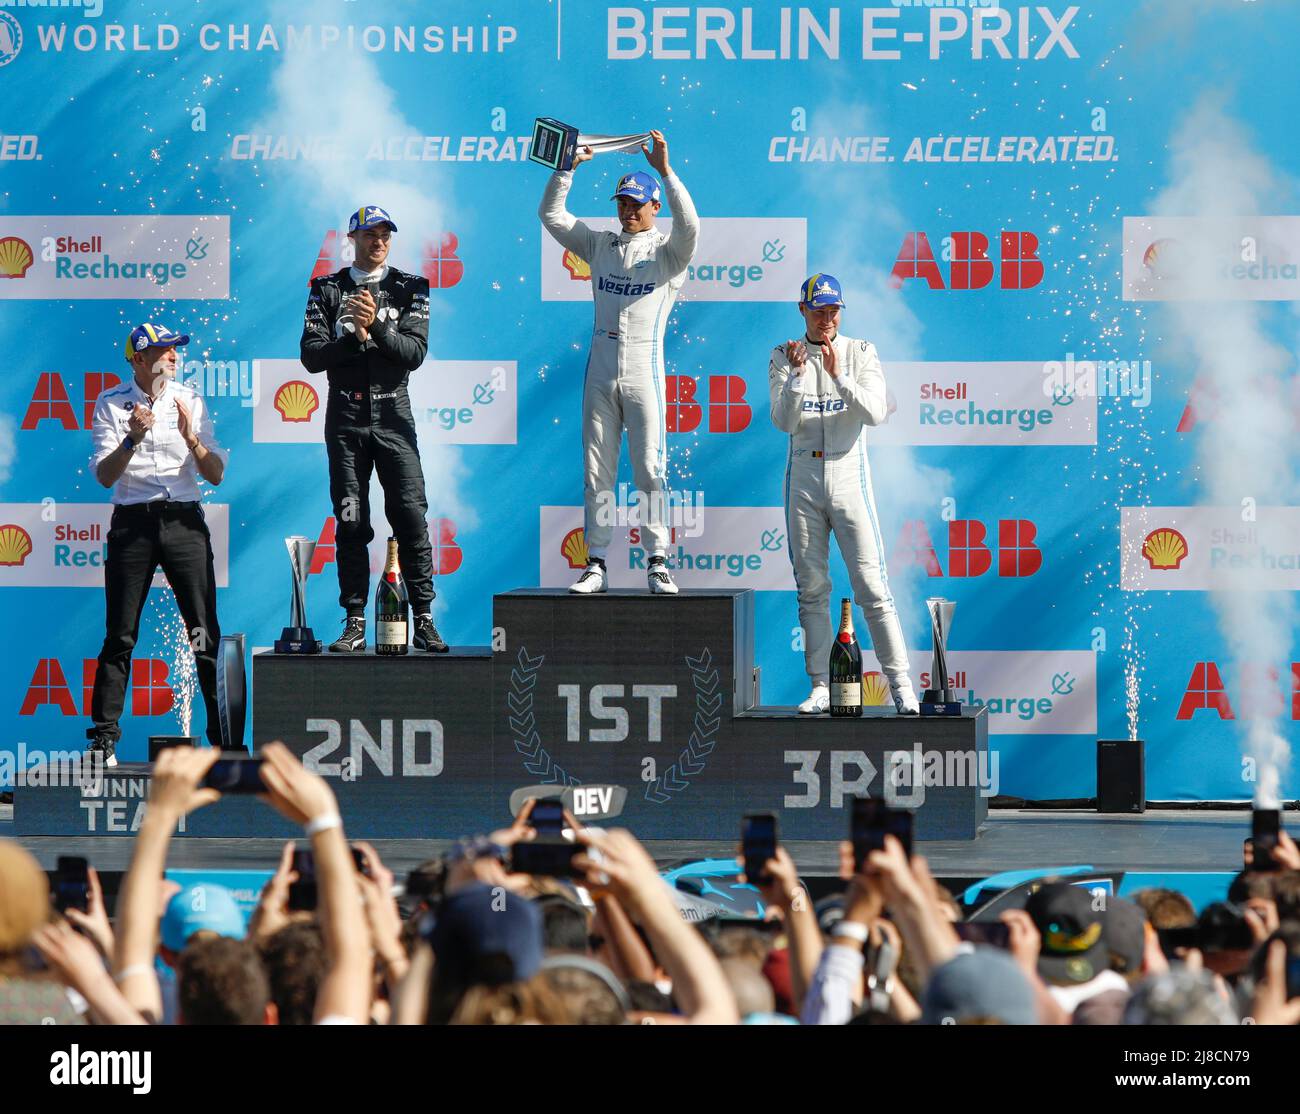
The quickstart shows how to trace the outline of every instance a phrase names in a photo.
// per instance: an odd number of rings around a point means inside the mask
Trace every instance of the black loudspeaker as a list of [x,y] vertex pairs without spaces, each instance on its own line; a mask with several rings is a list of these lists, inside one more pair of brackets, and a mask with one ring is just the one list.
[[1097,740],[1097,811],[1112,813],[1143,813],[1146,808],[1144,748],[1143,740]]

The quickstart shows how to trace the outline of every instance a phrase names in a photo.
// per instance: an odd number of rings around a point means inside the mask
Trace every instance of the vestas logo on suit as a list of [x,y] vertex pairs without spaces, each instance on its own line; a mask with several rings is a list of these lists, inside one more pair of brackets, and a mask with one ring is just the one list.
[[635,297],[651,294],[657,286],[655,282],[636,283],[626,276],[617,276],[607,280],[605,276],[600,276],[598,280],[598,287],[601,291],[621,296]]

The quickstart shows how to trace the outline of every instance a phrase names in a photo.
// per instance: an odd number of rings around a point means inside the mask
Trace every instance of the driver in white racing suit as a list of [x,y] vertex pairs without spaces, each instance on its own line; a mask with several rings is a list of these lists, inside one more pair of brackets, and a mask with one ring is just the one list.
[[775,348],[769,366],[771,417],[778,429],[791,435],[785,483],[785,506],[789,548],[797,587],[800,622],[804,633],[806,670],[813,684],[810,696],[798,706],[801,713],[816,714],[829,709],[829,658],[832,634],[830,615],[829,535],[834,532],[849,573],[855,599],[864,614],[871,642],[900,714],[916,714],[919,706],[910,681],[906,645],[889,586],[866,452],[866,427],[880,425],[887,416],[886,383],[874,345],[838,333],[843,302],[840,284],[832,275],[814,274],[802,287],[799,308],[806,325],[805,338]]
[[[623,431],[626,427],[634,482],[642,500],[644,544],[649,553],[647,580],[651,593],[677,593],[665,560],[670,531],[663,520],[666,468],[666,399],[663,341],[667,319],[698,241],[699,221],[688,192],[669,167],[667,142],[660,131],[651,131],[653,147],[641,146],[650,164],[661,176],[673,216],[672,234],[666,236],[653,225],[661,205],[659,183],[641,171],[623,176],[615,193],[622,232],[595,231],[569,213],[565,204],[573,172],[556,172],[549,181],[538,213],[549,235],[590,266],[595,306],[595,323],[583,391],[584,533],[589,555],[588,565],[570,591],[586,595],[607,590],[606,556],[613,532],[613,495]],[[574,167],[593,157],[586,146],[575,153]]]

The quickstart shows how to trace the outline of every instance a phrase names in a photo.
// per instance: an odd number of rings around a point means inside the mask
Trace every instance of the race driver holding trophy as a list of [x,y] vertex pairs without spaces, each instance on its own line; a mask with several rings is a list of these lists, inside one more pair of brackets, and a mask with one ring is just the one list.
[[806,670],[813,684],[809,697],[798,706],[802,714],[819,714],[830,709],[829,666],[831,639],[830,613],[829,536],[834,533],[846,564],[856,601],[864,614],[871,641],[899,714],[916,715],[920,709],[910,681],[906,644],[887,578],[884,554],[866,452],[866,428],[881,424],[887,416],[886,382],[874,344],[841,335],[839,325],[844,304],[839,281],[829,274],[814,274],[802,286],[798,307],[805,324],[805,336],[775,348],[769,363],[769,386],[772,421],[791,438],[784,489],[787,531],[796,584],[800,622],[804,633]]
[[[669,534],[664,518],[666,463],[666,398],[663,342],[667,319],[696,248],[700,224],[692,200],[670,167],[668,145],[662,131],[650,131],[651,144],[640,148],[662,179],[673,217],[671,235],[656,229],[654,220],[661,207],[661,187],[650,174],[635,171],[620,178],[614,195],[621,232],[595,231],[569,213],[564,202],[573,182],[573,171],[557,171],[550,177],[538,213],[549,235],[590,265],[595,306],[595,323],[583,390],[584,532],[589,554],[588,565],[569,591],[580,594],[602,593],[607,587],[606,555],[613,535],[612,504],[623,432],[627,431],[633,478],[648,513],[642,527],[649,555],[646,581],[652,594],[676,594],[678,590],[665,563]],[[591,146],[581,146],[573,153],[574,168],[593,157]]]

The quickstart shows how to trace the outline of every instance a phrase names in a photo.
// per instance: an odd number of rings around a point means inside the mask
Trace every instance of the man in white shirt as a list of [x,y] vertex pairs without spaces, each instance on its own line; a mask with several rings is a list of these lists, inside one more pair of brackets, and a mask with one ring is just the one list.
[[155,572],[160,565],[176,597],[195,656],[197,676],[207,710],[207,734],[212,747],[221,747],[216,699],[216,658],[220,640],[212,549],[201,505],[199,478],[216,487],[223,478],[227,455],[216,443],[212,421],[201,395],[175,380],[178,366],[177,348],[188,344],[190,337],[147,322],[132,330],[124,349],[134,377],[98,395],[93,412],[91,470],[100,484],[113,490],[114,510],[108,535],[105,566],[106,632],[93,687],[89,751],[113,767],[130,661],[138,637],[140,617]]

